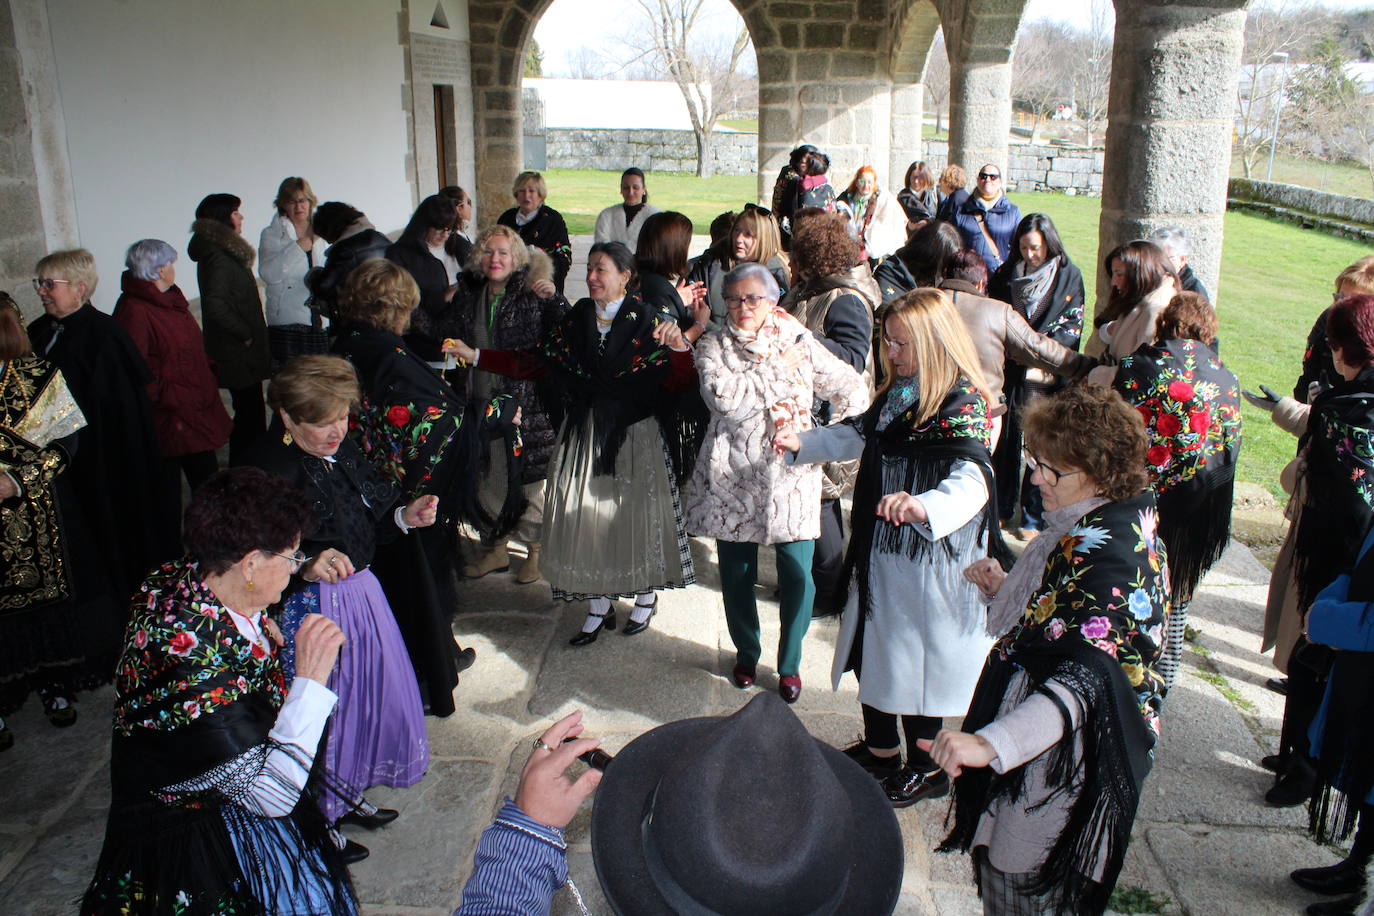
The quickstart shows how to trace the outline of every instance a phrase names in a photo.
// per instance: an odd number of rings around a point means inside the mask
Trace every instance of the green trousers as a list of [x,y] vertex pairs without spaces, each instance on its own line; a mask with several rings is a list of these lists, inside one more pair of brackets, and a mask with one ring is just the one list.
[[[761,655],[760,628],[755,591],[757,576],[759,544],[717,540],[719,574],[728,629],[737,652],[737,664],[753,668],[758,664]],[[774,544],[780,591],[780,612],[781,630],[776,670],[780,676],[799,674],[803,640],[811,621],[815,590],[811,573],[815,541],[806,540]]]

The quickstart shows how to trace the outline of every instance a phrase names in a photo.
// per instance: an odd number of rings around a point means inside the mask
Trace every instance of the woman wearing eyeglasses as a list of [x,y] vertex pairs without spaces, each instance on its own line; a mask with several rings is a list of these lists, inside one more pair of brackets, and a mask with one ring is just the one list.
[[857,170],[848,187],[837,199],[837,210],[846,218],[851,236],[861,244],[866,258],[875,261],[894,252],[907,241],[907,218],[902,205],[895,196],[879,185],[876,169],[866,165]]
[[789,285],[789,261],[783,250],[776,220],[770,212],[753,204],[746,204],[742,212],[735,216],[728,236],[721,245],[714,246],[691,262],[688,279],[704,285],[711,311],[708,327],[719,327],[726,317],[723,280],[730,270],[743,263],[759,263],[768,268],[785,296]]
[[765,266],[749,262],[732,270],[724,279],[727,318],[723,326],[698,340],[695,355],[701,394],[711,415],[687,497],[687,530],[694,535],[715,538],[726,620],[737,655],[731,678],[740,689],[754,684],[761,654],[759,621],[754,590],[760,544],[774,546],[779,579],[781,630],[777,659],[780,696],[790,704],[799,698],[802,643],[810,622],[815,591],[811,575],[815,540],[820,534],[821,470],[817,467],[793,467],[771,448],[778,432],[811,429],[813,400],[829,401],[834,422],[859,414],[867,401],[867,389],[858,372],[828,350],[804,325],[778,307],[779,289]]
[[[372,829],[394,820],[398,812],[369,805],[360,793],[375,785],[406,787],[418,782],[429,765],[429,749],[418,685],[387,595],[370,568],[377,546],[434,523],[438,496],[426,494],[405,502],[398,487],[372,466],[348,434],[349,416],[361,399],[355,370],[340,356],[312,355],[293,358],[270,380],[267,397],[274,414],[268,442],[252,463],[278,476],[307,496],[317,519],[316,527],[302,540],[297,584],[289,589],[279,621],[286,640],[282,663],[289,679],[294,669],[294,636],[304,617],[319,612],[339,625],[349,646],[326,684],[340,699],[325,743],[324,763],[335,791],[323,792],[318,801],[330,825],[348,821]],[[366,849],[353,842],[345,854],[352,862],[365,856]]]
[[964,246],[978,252],[984,259],[989,275],[993,275],[1010,254],[1013,235],[1022,218],[1019,208],[1005,197],[1002,171],[998,165],[988,163],[978,171],[975,189],[962,203],[952,210],[952,219],[964,239]]
[[1078,386],[1032,404],[1024,417],[1027,452],[1046,511],[1046,527],[1008,571],[1001,562],[986,558],[970,565],[964,573],[989,603],[985,632],[998,639],[981,671],[962,731],[941,730],[929,749],[935,761],[955,783],[955,823],[944,847],[972,850],[986,913],[1103,913],[1120,872],[1159,729],[1164,683],[1157,666],[1169,600],[1164,544],[1157,530],[1155,501],[1145,471],[1148,441],[1136,412],[1111,389]]
[[[962,570],[975,559],[1002,548],[991,506],[989,391],[976,352],[962,319],[944,292],[923,287],[891,303],[884,311],[883,386],[861,419],[806,432],[784,429],[775,436],[775,449],[797,465],[861,458],[853,496],[852,529],[843,574],[850,587],[835,648],[832,676],[836,690],[845,670],[856,672],[865,737],[845,751],[878,778],[895,808],[948,794],[949,783],[917,741],[935,737],[945,717],[964,716],[991,639],[983,631],[983,609]],[[907,758],[902,763],[898,720],[907,738]]]

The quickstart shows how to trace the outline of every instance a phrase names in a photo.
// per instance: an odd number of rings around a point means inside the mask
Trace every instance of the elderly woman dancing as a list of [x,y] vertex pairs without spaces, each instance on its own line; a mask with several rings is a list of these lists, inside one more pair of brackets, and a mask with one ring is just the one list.
[[[399,489],[366,460],[357,444],[347,436],[350,413],[361,398],[353,366],[338,356],[312,355],[291,359],[268,385],[268,403],[275,413],[269,445],[256,456],[255,464],[281,477],[309,498],[319,522],[301,543],[310,558],[285,604],[280,623],[288,641],[283,660],[289,675],[294,664],[293,637],[304,616],[319,612],[338,623],[350,643],[328,685],[341,698],[325,747],[325,767],[336,782],[358,792],[325,794],[320,801],[328,822],[349,821],[373,829],[394,820],[398,812],[374,807],[357,794],[374,785],[405,787],[420,781],[428,765],[429,749],[418,688],[393,612],[382,587],[370,568],[378,545],[434,523],[438,497],[431,494],[403,503]],[[350,861],[367,854],[359,844],[352,843]]]
[[630,636],[647,629],[657,606],[656,590],[690,585],[695,579],[666,440],[675,434],[675,393],[695,382],[689,346],[671,316],[648,307],[638,295],[625,291],[634,276],[633,254],[620,242],[595,243],[588,256],[587,285],[589,292],[551,331],[538,350],[476,350],[456,340],[451,352],[478,368],[518,377],[551,377],[566,416],[550,470],[545,568],[555,599],[589,601],[588,614],[581,631],[569,641],[576,647],[593,643],[602,629],[615,630],[614,597],[634,598],[635,604],[623,633]]
[[741,689],[754,683],[761,650],[758,612],[754,593],[759,545],[774,545],[778,568],[782,628],[778,653],[779,693],[786,702],[795,702],[801,692],[800,666],[803,640],[810,623],[815,588],[811,576],[815,540],[820,534],[821,470],[817,467],[792,467],[770,448],[778,431],[796,432],[811,429],[813,398],[829,401],[835,422],[861,412],[868,391],[858,372],[834,355],[797,320],[778,307],[779,289],[770,271],[762,265],[748,262],[729,272],[724,283],[728,313],[724,327],[703,336],[696,346],[696,363],[710,420],[687,500],[687,528],[692,534],[716,538],[726,621],[737,653],[732,678]]
[[314,522],[307,499],[274,476],[255,468],[235,468],[215,475],[197,490],[186,513],[187,556],[153,571],[132,603],[124,652],[117,668],[111,770],[112,797],[104,846],[80,910],[82,914],[353,914],[358,909],[344,863],[315,805],[300,803],[314,788],[310,769],[337,696],[325,686],[345,639],[335,623],[317,614],[306,618],[297,637],[296,677],[288,684],[279,663],[280,632],[264,611],[276,602],[306,557],[299,553],[301,534]]
[[[948,793],[948,782],[916,740],[935,736],[945,716],[963,716],[975,686],[977,666],[991,644],[982,627],[983,612],[972,585],[960,575],[965,565],[1001,543],[991,509],[992,480],[987,389],[974,346],[957,311],[943,291],[922,288],[887,306],[883,321],[885,382],[861,420],[802,433],[781,432],[775,446],[800,464],[860,458],[844,578],[853,577],[836,642],[832,676],[836,690],[844,671],[853,670],[859,680],[865,737],[845,751],[883,781],[889,800],[898,808]],[[907,735],[907,761],[901,764],[898,717]]]
[[1154,497],[1144,470],[1147,440],[1136,413],[1110,389],[1073,388],[1031,405],[1024,420],[1028,459],[1046,508],[1046,530],[1029,544],[1009,573],[992,558],[973,563],[964,573],[989,600],[988,633],[1001,636],[986,661],[962,732],[941,730],[929,752],[955,783],[955,826],[944,847],[972,849],[986,914],[1103,913],[1122,866],[1143,782],[1151,767],[1164,685],[1155,667],[1169,607],[1164,547],[1157,535]]

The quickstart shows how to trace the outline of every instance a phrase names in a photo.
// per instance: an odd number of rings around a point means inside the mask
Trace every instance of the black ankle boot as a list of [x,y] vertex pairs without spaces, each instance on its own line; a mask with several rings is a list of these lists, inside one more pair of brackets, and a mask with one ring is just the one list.
[[1350,857],[1332,866],[1297,869],[1290,874],[1290,878],[1299,886],[1311,892],[1329,895],[1343,895],[1360,893],[1364,889],[1367,860]]

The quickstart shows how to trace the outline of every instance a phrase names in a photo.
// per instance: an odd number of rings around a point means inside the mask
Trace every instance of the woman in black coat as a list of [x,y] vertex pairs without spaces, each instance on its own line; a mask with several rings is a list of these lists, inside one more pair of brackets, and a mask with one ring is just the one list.
[[241,199],[231,194],[217,193],[205,197],[197,207],[187,254],[196,263],[206,352],[218,369],[219,387],[229,389],[234,413],[233,428],[229,441],[231,463],[238,463],[265,433],[267,423],[261,382],[270,375],[271,360],[266,324],[256,279],[252,272],[256,251],[242,236]]
[[711,316],[704,282],[688,280],[690,268],[688,256],[693,229],[692,221],[679,211],[664,211],[650,216],[641,231],[636,251],[637,292],[647,305],[671,316],[683,330],[690,342],[695,342],[705,331]]
[[[1009,256],[988,282],[988,296],[1009,303],[1037,331],[1073,350],[1078,350],[1083,328],[1085,291],[1082,275],[1066,254],[1054,224],[1046,214],[1032,213],[1022,218],[1013,235]],[[1019,532],[1024,540],[1035,535],[1043,526],[1039,489],[1029,484],[1030,470],[1022,471],[1019,415],[1027,402],[1063,388],[1062,382],[1037,370],[1010,361],[1005,366],[1004,391],[1010,407],[994,459],[998,483],[998,505],[1003,522],[1011,521],[1020,502],[1024,518]]]
[[[457,279],[463,265],[445,247],[458,222],[457,208],[451,199],[442,195],[431,195],[420,203],[398,240],[386,250],[385,257],[408,271],[420,289],[419,311],[431,315],[442,313],[452,301],[457,289]],[[406,337],[407,344],[436,369],[442,364],[440,341],[429,336],[422,322],[417,322]]]
[[548,255],[553,265],[553,281],[559,296],[563,296],[565,280],[572,263],[571,243],[564,219],[559,212],[545,205],[548,191],[546,182],[540,172],[524,171],[516,177],[512,190],[517,206],[504,211],[496,222],[515,230],[526,244],[540,249]]
[[343,202],[332,201],[319,205],[311,221],[315,234],[331,244],[325,251],[325,264],[310,271],[306,279],[312,295],[311,306],[327,318],[335,319],[339,295],[345,279],[354,268],[366,260],[383,257],[392,244],[388,237],[376,229],[363,212]]

